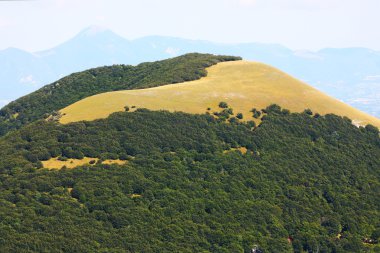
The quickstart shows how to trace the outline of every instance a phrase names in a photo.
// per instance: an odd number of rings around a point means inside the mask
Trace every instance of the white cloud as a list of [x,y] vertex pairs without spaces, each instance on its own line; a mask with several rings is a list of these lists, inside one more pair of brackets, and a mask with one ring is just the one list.
[[371,76],[366,76],[364,79],[364,81],[376,81],[380,80],[380,75],[373,75]]
[[24,84],[33,85],[37,84],[36,80],[34,79],[33,75],[30,75],[23,77],[20,79],[20,83]]

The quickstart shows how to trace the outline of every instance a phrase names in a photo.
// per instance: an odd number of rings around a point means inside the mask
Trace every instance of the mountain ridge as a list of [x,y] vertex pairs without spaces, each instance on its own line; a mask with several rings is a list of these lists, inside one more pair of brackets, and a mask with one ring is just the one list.
[[[248,71],[243,71],[241,57],[221,56],[194,53],[157,62],[142,63],[136,66],[118,65],[91,69],[65,77],[9,104],[0,111],[0,252],[237,252],[309,253],[314,252],[339,253],[378,252],[380,248],[380,145],[379,130],[372,125],[356,127],[349,118],[331,114],[321,115],[308,109],[295,113],[276,104],[250,110],[250,115],[260,120],[255,123],[247,115],[239,115],[242,100],[230,101],[231,89],[237,87],[239,79],[246,88],[256,85],[253,91],[260,96],[246,102],[246,108],[256,107],[260,97],[272,97],[266,88],[285,86],[285,92],[295,94],[294,87],[300,91],[295,98],[308,93],[302,83],[287,75],[265,66],[247,64]],[[199,82],[196,91],[207,84],[209,76],[213,82],[210,90],[224,94],[218,105],[218,111],[205,108],[198,114],[139,108],[126,107],[123,112],[112,113],[108,118],[62,124],[57,120],[61,115],[56,110],[92,95],[110,91],[123,93],[171,89],[177,85],[177,92],[184,93],[180,88]],[[214,76],[215,71],[230,77],[220,86],[215,86],[222,81]],[[220,66],[232,68],[230,72],[221,70]],[[300,86],[283,81],[286,79],[297,82]],[[259,79],[243,79],[249,74]],[[310,104],[301,101],[301,106]]]
[[60,110],[61,115],[60,122],[65,123],[103,118],[116,111],[124,111],[125,106],[155,110],[183,111],[189,113],[205,113],[207,108],[208,113],[214,113],[218,111],[218,105],[221,100],[236,109],[235,114],[242,113],[243,121],[255,120],[251,114],[252,106],[260,110],[272,104],[277,104],[294,112],[302,112],[307,108],[313,112],[321,115],[334,114],[351,118],[356,126],[363,126],[370,124],[380,128],[380,120],[374,117],[359,111],[325,94],[273,67],[261,63],[245,61],[231,61],[218,63],[206,69],[208,75],[196,80],[185,82],[135,90],[113,91],[97,94],[83,99]]
[[[92,40],[88,38],[82,41],[75,35],[75,45],[69,46],[71,40],[45,51],[37,52],[38,56],[29,55],[34,61],[21,59],[17,62],[11,62],[4,59],[0,61],[0,68],[10,64],[12,70],[3,71],[0,75],[0,88],[1,100],[13,100],[57,79],[72,73],[95,67],[114,64],[137,64],[143,62],[160,60],[179,55],[192,52],[208,53],[228,55],[239,55],[248,60],[259,61],[276,67],[312,85],[322,91],[366,112],[379,117],[380,102],[378,98],[380,91],[380,80],[368,80],[367,77],[380,75],[380,57],[377,51],[359,48],[345,49],[345,54],[339,53],[342,49],[325,49],[314,52],[308,51],[301,53],[276,44],[254,43],[229,44],[192,40],[161,36],[147,37],[131,40],[127,40],[107,29],[106,32],[95,34]],[[91,28],[82,31],[81,36],[91,32]],[[106,47],[115,41],[113,47]],[[55,50],[60,51],[53,54],[48,54]],[[0,51],[0,59],[3,52]]]
[[207,75],[205,68],[222,61],[231,61],[240,60],[240,57],[226,56],[219,56],[208,54],[200,54],[195,53],[155,62],[148,62],[140,64],[136,66],[126,65],[116,65],[96,68],[72,74],[43,87],[36,91],[31,93],[12,102],[0,110],[0,136],[5,134],[12,129],[16,129],[24,125],[45,117],[79,100],[92,95],[108,91],[126,89],[134,89],[151,87],[186,81],[195,80]]

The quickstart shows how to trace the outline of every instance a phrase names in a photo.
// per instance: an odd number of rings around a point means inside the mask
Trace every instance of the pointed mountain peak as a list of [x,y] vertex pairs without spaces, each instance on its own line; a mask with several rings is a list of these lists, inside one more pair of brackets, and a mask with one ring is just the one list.
[[80,36],[90,37],[105,33],[113,33],[112,31],[105,27],[93,25],[86,28],[79,33]]
[[84,41],[82,40],[88,41],[88,40],[92,41],[96,41],[100,42],[101,41],[104,43],[112,41],[119,41],[125,43],[127,40],[111,30],[105,27],[99,26],[97,26],[93,25],[95,26],[91,26],[84,29],[71,40],[72,41]]

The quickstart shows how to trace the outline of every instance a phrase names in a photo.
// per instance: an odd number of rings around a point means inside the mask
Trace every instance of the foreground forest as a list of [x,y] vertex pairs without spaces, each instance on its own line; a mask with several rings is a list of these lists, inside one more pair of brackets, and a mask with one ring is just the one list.
[[[308,110],[303,113],[293,113],[274,105],[266,109],[261,124],[256,128],[252,122],[242,123],[236,117],[228,123],[211,115],[193,115],[182,113],[156,112],[140,109],[135,112],[116,113],[103,120],[62,125],[55,122],[40,120],[0,138],[0,248],[0,252],[249,252],[256,246],[261,252],[379,252],[380,220],[380,142],[378,129],[370,125],[356,128],[349,119],[331,115],[321,116]],[[42,168],[42,162],[54,157],[80,159],[85,157],[128,160],[126,165],[106,165],[99,163],[71,169],[49,170]]]

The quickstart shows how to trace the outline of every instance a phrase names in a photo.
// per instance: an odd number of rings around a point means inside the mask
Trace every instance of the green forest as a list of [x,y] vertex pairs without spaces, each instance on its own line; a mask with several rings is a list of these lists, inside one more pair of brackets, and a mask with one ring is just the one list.
[[[261,124],[256,126],[251,122],[243,122],[237,117],[227,121],[225,116],[219,118],[209,114],[197,115],[140,109],[134,112],[115,113],[106,119],[62,125],[52,121],[38,120],[0,138],[0,252],[250,252],[254,247],[259,252],[380,252],[380,141],[378,129],[370,125],[358,128],[353,125],[350,119],[332,115],[321,116],[315,112],[294,113],[273,104],[264,110],[252,110],[252,116],[259,117],[264,114]],[[103,159],[119,159],[129,161],[124,165],[105,165],[100,163],[71,169],[49,170],[42,168],[41,162],[53,157],[81,159],[85,156]],[[56,104],[27,117],[25,122],[64,103],[56,100]],[[71,101],[85,95],[79,92]],[[245,147],[246,153],[235,149]]]
[[149,63],[142,63],[136,66],[126,65],[118,65],[101,67],[72,74],[40,89],[11,103],[0,110],[0,136],[4,135],[11,130],[20,128],[20,127],[36,120],[44,118],[65,107],[86,97],[97,94],[110,91],[147,88],[169,84],[184,82],[198,79],[207,75],[206,68],[216,64],[220,62],[241,60],[241,57],[225,56],[217,56],[209,54],[203,54],[193,53],[165,60]]

